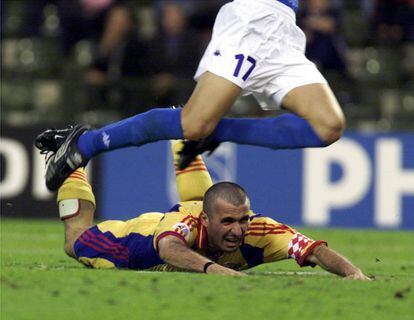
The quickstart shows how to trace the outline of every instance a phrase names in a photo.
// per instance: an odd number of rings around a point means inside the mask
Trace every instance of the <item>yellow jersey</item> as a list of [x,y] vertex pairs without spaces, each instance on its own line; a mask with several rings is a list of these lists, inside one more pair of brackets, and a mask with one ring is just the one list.
[[163,270],[171,270],[159,256],[157,247],[159,240],[166,236],[174,236],[180,239],[192,249],[221,265],[237,270],[243,270],[254,267],[260,264],[278,261],[290,258],[295,259],[300,266],[312,265],[305,260],[316,246],[327,243],[323,241],[315,241],[299,233],[294,229],[267,217],[262,216],[251,211],[248,228],[241,245],[235,252],[229,253],[225,252],[212,255],[207,254],[208,235],[204,226],[200,223],[199,218],[202,211],[202,201],[180,202],[167,213],[145,213],[136,218],[125,221],[110,220],[100,223],[84,232],[76,241],[74,247],[78,260],[88,266],[96,268],[119,268]]

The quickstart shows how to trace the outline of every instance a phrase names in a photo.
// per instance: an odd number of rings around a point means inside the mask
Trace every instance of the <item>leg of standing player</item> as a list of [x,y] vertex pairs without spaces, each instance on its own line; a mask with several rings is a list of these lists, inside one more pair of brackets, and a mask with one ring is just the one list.
[[[241,0],[226,4],[220,11],[215,22],[212,39],[202,58],[195,77],[198,81],[197,86],[182,113],[181,121],[184,137],[195,140],[212,134],[214,139],[219,142],[228,141],[244,144],[263,146],[276,149],[308,147],[322,147],[330,144],[340,138],[345,126],[344,117],[338,103],[326,81],[314,65],[305,57],[306,35],[296,26],[294,9],[297,9],[297,2],[282,3],[270,0],[261,0],[256,2]],[[294,113],[266,119],[222,119],[234,101],[235,97],[242,92],[254,93],[263,107],[269,108],[282,107]]]
[[[240,92],[240,88],[233,83],[210,72],[206,72],[200,79],[189,101],[182,112],[182,128],[184,137],[191,140],[195,140],[206,137],[212,133],[217,141],[226,141],[278,148],[314,147],[329,145],[339,139],[345,127],[345,120],[341,109],[333,93],[327,84],[316,83],[297,87],[290,91],[283,100],[283,107],[295,113],[298,117],[291,115],[285,115],[269,119],[221,119],[230,108]],[[217,130],[213,132],[218,124]]]
[[188,102],[186,103],[181,115],[181,122],[184,139],[197,140],[206,137],[211,134],[221,119],[225,116],[241,93],[241,88],[232,82],[226,79],[209,72],[205,72],[200,78]]
[[196,140],[206,136],[211,132],[223,116],[226,114],[240,94],[241,89],[233,83],[225,79],[210,73],[206,73],[199,81],[193,93],[188,102],[183,109],[163,109],[159,108],[153,109],[147,112],[106,126],[96,130],[87,131],[79,137],[77,145],[83,157],[87,160],[102,152],[130,146],[139,146],[151,142],[160,140],[179,139],[185,139]]
[[207,71],[201,78],[189,101],[183,110],[155,109],[143,114],[109,125],[97,130],[87,131],[81,135],[78,140],[67,140],[67,144],[76,143],[77,147],[82,155],[79,163],[64,170],[60,167],[67,166],[69,154],[75,149],[63,145],[58,152],[62,150],[65,156],[62,163],[57,163],[50,167],[54,170],[48,171],[47,181],[52,181],[53,187],[47,186],[52,190],[59,186],[66,176],[60,177],[57,173],[72,170],[77,167],[83,165],[94,156],[102,152],[129,146],[139,146],[146,143],[160,140],[188,138],[193,139],[205,137],[213,131],[213,138],[219,142],[228,141],[277,149],[286,149],[308,147],[323,147],[337,140],[340,136],[344,127],[343,115],[332,93],[326,84],[313,84],[295,88],[288,93],[283,101],[288,109],[298,114],[286,114],[275,118],[243,119],[220,119],[230,108],[242,90],[232,82]]
[[[305,39],[294,23],[293,12],[282,4],[269,1],[257,10],[257,5],[249,1],[231,2],[224,6],[217,17],[212,39],[201,62],[196,75],[198,83],[192,95],[183,110],[155,109],[104,127],[100,129],[87,131],[81,128],[67,139],[50,163],[47,172],[47,185],[52,190],[56,189],[66,177],[66,173],[86,164],[92,157],[102,152],[130,146],[138,146],[159,140],[182,139],[196,140],[211,135],[213,139],[219,142],[229,141],[241,144],[261,146],[276,149],[288,149],[310,147],[323,147],[337,140],[344,129],[344,118],[336,100],[323,78],[315,68],[309,67],[310,62],[303,55]],[[229,119],[223,118],[243,90],[261,94],[264,89],[273,95],[283,90],[283,105],[293,113],[265,119]],[[264,34],[251,32],[244,25],[252,18],[255,24],[265,23],[256,27]],[[266,38],[272,34],[279,34],[289,45],[284,46]],[[239,6],[244,6],[245,13],[240,15]],[[224,45],[223,49],[214,51],[217,46]],[[250,17],[254,10],[256,17]],[[280,11],[274,11],[278,5]],[[255,44],[264,44],[257,48]],[[270,18],[272,23],[263,18]],[[284,29],[278,30],[280,24]],[[282,49],[287,53],[281,54]],[[233,39],[230,43],[226,39]]]
[[229,110],[240,93],[241,89],[232,82],[207,71],[200,79],[189,101],[182,110],[155,109],[104,127],[97,130],[88,131],[79,137],[78,146],[86,161],[102,152],[130,146],[139,146],[146,143],[160,140],[185,138],[195,140],[205,137],[212,133],[214,138],[219,142],[228,141],[237,143],[268,147],[274,149],[285,149],[309,147],[322,147],[330,144],[339,139],[344,128],[344,118],[341,110],[329,86],[325,84],[311,84],[295,88],[288,93],[283,101],[284,107],[294,113],[272,118],[244,119],[222,119],[223,115]]
[[[296,28],[294,14],[295,5],[288,8],[289,3],[282,4],[276,1],[259,2],[243,1],[233,2],[223,6],[216,18],[212,39],[201,61],[197,75],[201,70],[196,88],[183,110],[155,109],[96,130],[89,131],[80,136],[76,144],[82,157],[80,164],[86,163],[92,157],[102,152],[129,146],[138,146],[151,142],[170,139],[186,139],[195,140],[206,137],[212,133],[218,142],[229,141],[278,149],[282,148],[322,147],[335,141],[343,128],[343,121],[336,102],[327,86],[319,85],[312,85],[307,88],[298,88],[292,91],[285,101],[286,107],[299,116],[285,115],[271,119],[251,119],[247,121],[240,119],[222,119],[231,107],[244,88],[253,93],[258,87],[247,87],[247,78],[267,79],[260,83],[262,87],[279,75],[285,56],[279,51],[287,51],[286,56],[298,56],[298,46],[289,44],[303,39],[288,38],[293,32],[293,37],[298,36],[292,30]],[[263,70],[263,63],[279,65],[273,69]],[[269,38],[273,34],[280,34],[281,39],[277,39]],[[247,27],[255,24],[255,32]],[[292,61],[290,65],[295,65],[298,61]],[[268,59],[277,61],[269,63]],[[283,48],[277,47],[280,42]],[[248,72],[244,68],[250,66]],[[320,111],[314,112],[317,107]]]
[[330,87],[326,84],[315,83],[298,87],[291,90],[285,97],[282,103],[285,108],[293,112],[309,122],[321,139],[328,145],[338,140],[341,136],[345,128],[345,118],[341,109]]

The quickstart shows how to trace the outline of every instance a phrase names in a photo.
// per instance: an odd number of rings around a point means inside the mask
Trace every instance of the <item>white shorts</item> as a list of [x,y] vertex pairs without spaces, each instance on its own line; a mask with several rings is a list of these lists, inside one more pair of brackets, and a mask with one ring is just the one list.
[[242,95],[254,94],[263,109],[275,109],[279,108],[284,97],[293,88],[312,83],[327,83],[314,64],[304,56],[306,41],[305,35],[296,24],[295,14],[292,9],[276,0],[235,0],[221,7],[216,19],[211,40],[204,54],[194,77],[196,82],[207,70],[232,82],[242,89]]

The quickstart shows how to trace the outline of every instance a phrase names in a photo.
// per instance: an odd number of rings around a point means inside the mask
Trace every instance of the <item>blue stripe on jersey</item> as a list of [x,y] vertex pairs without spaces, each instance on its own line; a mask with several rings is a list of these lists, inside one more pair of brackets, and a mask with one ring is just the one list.
[[263,263],[264,255],[264,249],[260,248],[254,247],[248,244],[243,244],[240,248],[241,253],[243,257],[246,261],[248,265],[249,268],[252,268],[258,265]]
[[130,258],[129,269],[147,269],[155,266],[161,264],[166,264],[159,256],[153,245],[153,235],[146,236],[136,233],[132,233],[126,237],[126,242],[130,252]]
[[296,12],[298,9],[298,2],[300,1],[296,0],[276,0],[278,1],[293,9]]
[[179,210],[181,206],[180,204],[178,204],[174,205],[169,211],[166,212],[179,212]]
[[102,258],[112,262],[118,268],[141,269],[147,269],[164,263],[154,248],[153,243],[153,235],[146,236],[136,233],[131,233],[123,237],[116,237],[109,231],[102,233],[97,226],[93,226],[82,234],[77,240],[74,245],[75,255],[79,258],[83,257],[92,258]]
[[255,213],[255,214],[249,217],[249,221],[251,221],[256,218],[261,217],[262,217],[262,214],[258,213]]

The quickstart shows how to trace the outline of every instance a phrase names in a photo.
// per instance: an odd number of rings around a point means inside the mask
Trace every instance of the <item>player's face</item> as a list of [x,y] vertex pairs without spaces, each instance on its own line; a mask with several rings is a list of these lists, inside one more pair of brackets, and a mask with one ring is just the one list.
[[226,252],[233,252],[238,249],[242,242],[249,223],[249,207],[247,203],[240,206],[235,206],[226,202],[219,198],[216,203],[216,210],[213,215],[209,218],[206,224],[209,244],[214,249]]

